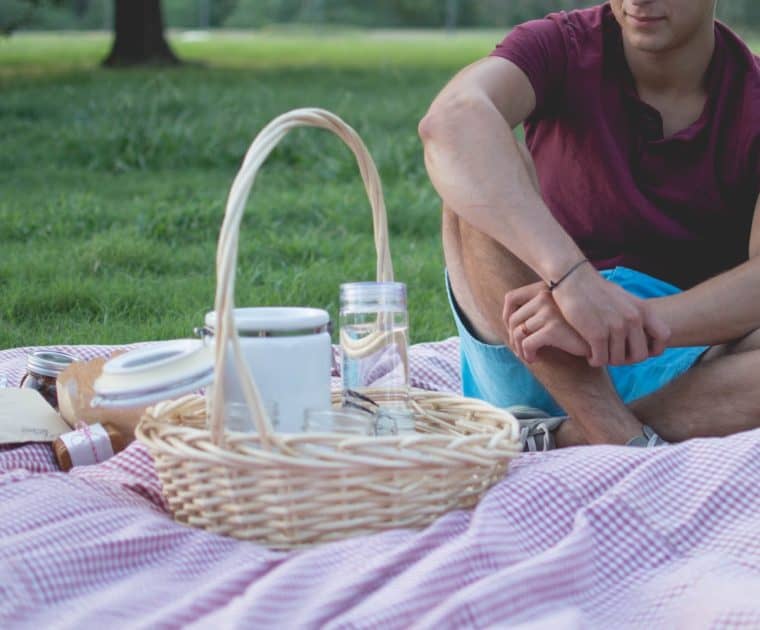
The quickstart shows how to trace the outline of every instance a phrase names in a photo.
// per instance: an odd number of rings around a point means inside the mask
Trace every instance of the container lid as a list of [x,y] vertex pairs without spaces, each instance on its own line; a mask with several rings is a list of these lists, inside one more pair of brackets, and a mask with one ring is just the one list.
[[201,340],[187,340],[170,341],[131,351],[113,358],[104,365],[102,374],[94,383],[95,397],[92,402],[93,406],[118,408],[140,406],[172,398],[195,391],[213,381],[214,373],[214,358],[212,348]]
[[39,351],[28,356],[27,363],[27,370],[43,376],[56,377],[67,367],[76,360],[76,358],[63,352],[53,351]]
[[[290,335],[301,334],[312,334],[324,332],[329,324],[329,314],[326,310],[304,307],[253,307],[234,309],[233,315],[237,330],[241,334],[257,334],[282,333]],[[205,317],[205,325],[212,331],[216,330],[217,319],[215,311],[209,311]]]
[[350,307],[354,305],[369,305],[395,307],[406,307],[406,284],[399,282],[354,282],[340,284],[340,298],[341,308]]

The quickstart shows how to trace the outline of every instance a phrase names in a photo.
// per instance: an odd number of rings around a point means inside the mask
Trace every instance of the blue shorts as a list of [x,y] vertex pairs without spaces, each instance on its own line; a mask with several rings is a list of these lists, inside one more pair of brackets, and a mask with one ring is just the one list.
[[[484,400],[498,407],[506,407],[514,405],[527,405],[540,408],[553,415],[563,415],[563,410],[520,360],[505,345],[491,345],[479,341],[465,323],[452,294],[447,275],[446,284],[450,303],[460,337],[461,369],[463,395]],[[622,400],[627,403],[657,390],[682,374],[695,364],[708,347],[704,346],[669,348],[661,355],[636,364],[623,366],[611,366],[607,368],[613,383]],[[601,271],[605,278],[640,298],[662,297],[680,292],[675,286],[640,272],[623,267]]]

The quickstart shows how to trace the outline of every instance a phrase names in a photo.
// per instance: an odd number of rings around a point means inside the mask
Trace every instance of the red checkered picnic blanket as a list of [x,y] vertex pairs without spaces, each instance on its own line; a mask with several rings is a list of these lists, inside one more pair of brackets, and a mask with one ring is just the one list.
[[[514,462],[507,478],[490,490],[475,510],[450,512],[422,531],[399,530],[328,544],[302,552],[280,552],[177,525],[167,514],[149,454],[137,443],[103,464],[59,472],[48,445],[27,445],[0,449],[0,628],[178,627],[431,628],[488,627],[552,628],[646,626],[650,628],[760,627],[760,430],[721,439],[703,439],[653,450],[598,446],[525,455]],[[413,384],[431,389],[458,389],[458,343],[455,339],[412,347],[411,356]],[[23,373],[27,349],[0,351],[0,373],[15,386]],[[112,347],[62,348],[84,358],[110,352]]]

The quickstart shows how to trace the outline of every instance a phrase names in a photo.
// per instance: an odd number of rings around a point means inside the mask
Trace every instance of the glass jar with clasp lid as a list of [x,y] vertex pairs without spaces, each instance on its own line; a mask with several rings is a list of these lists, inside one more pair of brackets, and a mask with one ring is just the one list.
[[39,392],[42,396],[54,409],[58,410],[57,378],[68,366],[76,360],[73,356],[57,351],[40,351],[30,354],[27,360],[27,371],[19,387],[33,389]]

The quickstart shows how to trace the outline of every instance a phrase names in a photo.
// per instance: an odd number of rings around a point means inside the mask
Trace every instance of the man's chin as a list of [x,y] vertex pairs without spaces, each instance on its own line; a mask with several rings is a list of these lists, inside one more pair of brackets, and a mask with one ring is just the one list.
[[666,52],[672,48],[672,43],[669,38],[660,36],[646,35],[642,35],[637,33],[627,37],[628,46],[633,49],[646,53],[655,54]]

